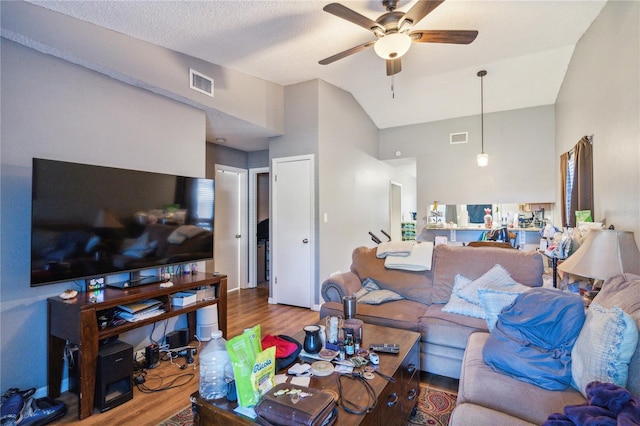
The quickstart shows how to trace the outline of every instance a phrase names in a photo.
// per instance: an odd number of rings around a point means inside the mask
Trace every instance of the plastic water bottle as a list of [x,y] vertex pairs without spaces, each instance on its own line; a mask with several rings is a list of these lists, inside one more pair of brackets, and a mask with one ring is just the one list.
[[230,360],[226,348],[226,341],[222,336],[222,332],[218,330],[211,333],[212,338],[207,344],[200,354],[200,372],[199,391],[201,398],[208,400],[222,398],[227,396],[228,387],[225,375],[229,368]]

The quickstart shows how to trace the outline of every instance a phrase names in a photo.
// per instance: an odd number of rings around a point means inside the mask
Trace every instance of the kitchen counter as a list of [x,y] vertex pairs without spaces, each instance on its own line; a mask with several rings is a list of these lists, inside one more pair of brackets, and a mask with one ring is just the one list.
[[[415,240],[420,241],[435,241],[435,236],[442,236],[447,238],[447,244],[452,245],[461,245],[473,241],[479,241],[482,237],[482,233],[491,230],[486,228],[477,226],[469,226],[455,228],[451,227],[433,228],[425,226]],[[539,246],[541,228],[535,227],[528,227],[524,228],[508,228],[510,233],[516,234],[515,244],[525,250],[536,250]],[[491,228],[495,230],[501,228]]]

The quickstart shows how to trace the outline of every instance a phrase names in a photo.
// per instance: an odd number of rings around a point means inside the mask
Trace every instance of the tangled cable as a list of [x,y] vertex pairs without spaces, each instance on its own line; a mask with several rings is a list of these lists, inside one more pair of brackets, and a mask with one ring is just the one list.
[[[337,384],[339,396],[338,403],[346,412],[359,415],[368,413],[374,410],[377,404],[377,400],[374,389],[371,386],[361,373],[352,373],[351,375],[347,374],[342,374],[337,377]],[[354,403],[345,398],[343,394],[342,384],[341,380],[345,377],[352,380],[358,380],[365,388],[371,403],[365,406],[362,406]]]

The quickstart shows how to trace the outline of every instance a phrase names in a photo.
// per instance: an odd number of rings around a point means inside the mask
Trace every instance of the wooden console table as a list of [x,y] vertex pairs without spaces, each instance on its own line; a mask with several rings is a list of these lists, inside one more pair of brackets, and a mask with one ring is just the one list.
[[[218,304],[218,325],[225,338],[227,337],[227,276],[199,273],[192,275],[174,276],[172,287],[160,287],[160,283],[137,286],[124,289],[108,288],[94,292],[79,293],[75,299],[65,300],[57,296],[48,299],[48,393],[51,398],[59,398],[64,363],[63,358],[66,341],[79,345],[78,360],[79,384],[78,409],[79,419],[83,419],[93,414],[96,377],[96,367],[100,341],[140,327],[186,313],[190,337],[194,337],[196,328],[196,311],[203,307]],[[98,317],[120,305],[140,301],[146,299],[156,299],[162,301],[165,312],[157,316],[134,322],[128,322],[115,326],[99,327]],[[186,306],[171,306],[171,295],[178,292],[197,288],[203,286],[214,286],[214,298],[193,303]]]

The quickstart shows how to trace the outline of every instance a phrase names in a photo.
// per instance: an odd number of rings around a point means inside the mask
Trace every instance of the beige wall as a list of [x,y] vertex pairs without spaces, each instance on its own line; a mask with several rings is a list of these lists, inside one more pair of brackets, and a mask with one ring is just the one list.
[[620,230],[633,231],[640,246],[640,64],[640,3],[636,1],[609,1],[600,14],[577,45],[556,103],[556,147],[555,158],[557,198],[560,190],[559,174],[559,156],[573,147],[583,135],[593,135],[594,179],[594,220],[613,225]]

